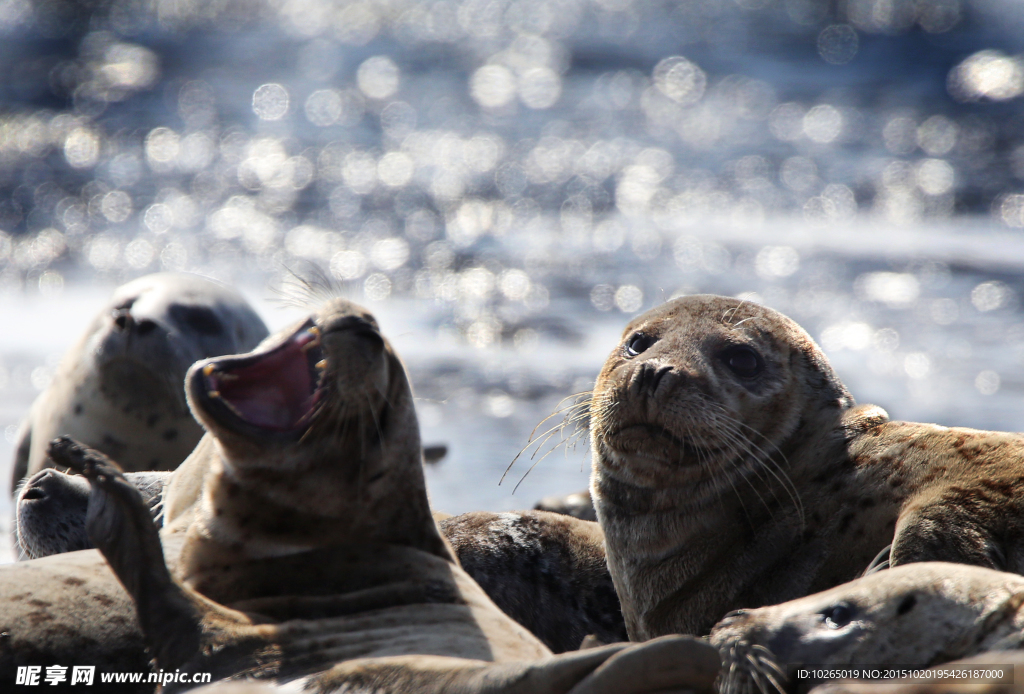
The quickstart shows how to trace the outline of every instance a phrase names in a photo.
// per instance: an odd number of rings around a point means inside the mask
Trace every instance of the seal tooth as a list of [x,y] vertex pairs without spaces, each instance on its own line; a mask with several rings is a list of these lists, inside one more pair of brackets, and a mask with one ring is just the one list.
[[214,373],[216,369],[214,364],[207,364],[202,371],[205,376],[209,376]]
[[207,395],[211,398],[220,398],[220,392],[216,390],[208,390]]
[[326,359],[322,359],[315,364],[315,368],[320,369],[326,369],[327,365],[327,363]]

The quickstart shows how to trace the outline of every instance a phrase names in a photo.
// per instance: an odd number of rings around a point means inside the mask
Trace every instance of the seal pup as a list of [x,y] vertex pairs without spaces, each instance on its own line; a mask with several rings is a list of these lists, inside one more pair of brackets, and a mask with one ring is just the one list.
[[[968,565],[928,561],[881,571],[822,592],[774,606],[735,611],[718,622],[709,638],[723,656],[722,694],[776,688],[771,681],[790,693],[804,692],[820,682],[812,673],[817,669],[895,667],[921,669],[988,652],[1020,649],[1024,644],[1024,576]],[[809,670],[810,677],[797,678],[800,669]]]
[[45,456],[49,441],[59,435],[70,435],[116,458],[126,470],[172,470],[194,449],[203,432],[188,411],[183,386],[186,370],[195,362],[209,356],[247,352],[268,335],[267,327],[241,295],[228,287],[193,274],[159,273],[138,278],[118,288],[81,338],[63,358],[49,387],[35,400],[19,432],[12,477],[12,492],[22,478],[52,465]]
[[322,692],[363,688],[392,692],[648,692],[675,686],[708,691],[719,667],[715,650],[687,636],[638,645],[618,644],[556,657],[522,627],[501,613],[459,566],[431,516],[426,499],[417,423],[405,370],[367,311],[337,299],[293,330],[266,341],[254,354],[206,360],[193,366],[186,379],[190,406],[210,433],[216,452],[172,579],[145,502],[105,456],[66,439],[55,442],[50,455],[87,476],[92,486],[87,521],[89,534],[135,601],[141,628],[161,670],[213,673],[214,677],[296,681]]
[[892,565],[931,560],[957,561],[1017,572],[1024,569],[1024,436],[888,420],[884,409],[857,405],[811,337],[792,320],[766,307],[727,297],[696,295],[673,300],[634,319],[600,371],[591,400],[592,494],[606,540],[608,561],[631,639],[642,640],[666,633],[703,634],[729,610],[777,603],[813,593],[856,577],[890,543]]

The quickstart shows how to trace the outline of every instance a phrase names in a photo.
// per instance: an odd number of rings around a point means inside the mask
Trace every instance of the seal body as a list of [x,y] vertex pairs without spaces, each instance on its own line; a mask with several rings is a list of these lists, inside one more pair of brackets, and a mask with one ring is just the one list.
[[194,362],[209,356],[247,352],[268,334],[265,325],[240,294],[220,284],[195,275],[160,273],[139,278],[118,288],[74,347],[64,356],[49,387],[34,402],[19,435],[12,477],[12,491],[21,479],[51,465],[45,455],[50,439],[67,434],[115,457],[126,470],[173,470],[194,448],[203,432],[188,412],[183,385],[185,372]]
[[[439,520],[440,531],[450,543],[462,567],[503,612],[528,629],[556,654],[577,649],[585,636],[594,635],[602,644],[627,640],[619,602],[606,564],[602,533],[598,524],[540,510],[502,513],[472,512]],[[18,547],[25,558],[36,558],[94,547],[86,531],[86,512],[90,491],[87,479],[48,468],[29,479],[20,491],[16,517]],[[183,524],[174,520],[190,507],[181,488],[187,488],[190,475],[200,483],[216,452],[208,441],[175,472],[125,473],[126,480],[138,489],[160,528],[165,518],[178,529]],[[165,509],[163,498],[174,478],[178,478],[179,495]],[[192,503],[199,498],[198,491],[192,495]]]
[[606,539],[608,562],[631,638],[639,640],[667,633],[704,633],[729,610],[777,603],[828,588],[858,576],[879,552],[891,544],[891,564],[933,560],[965,562],[1010,571],[1024,571],[1024,436],[891,421],[878,406],[857,406],[811,337],[790,319],[768,308],[731,298],[701,295],[679,298],[632,321],[598,376],[591,403],[592,495]]
[[[51,445],[52,458],[88,476],[91,486],[86,525],[90,535],[132,597],[147,644],[163,671],[210,672],[216,678],[259,679],[322,692],[346,691],[574,694],[620,691],[629,694],[679,687],[708,691],[719,667],[717,652],[699,641],[678,636],[633,646],[618,644],[556,657],[527,630],[503,614],[460,567],[429,512],[423,479],[418,430],[406,373],[369,313],[341,300],[330,302],[310,319],[266,341],[252,354],[211,359],[195,364],[186,379],[191,409],[211,435],[205,440],[215,453],[195,505],[186,532],[174,535],[176,519],[163,532],[185,540],[172,577],[145,502],[105,455],[64,438]],[[181,689],[177,680],[163,690]]]
[[438,525],[454,550],[462,567],[484,590],[500,609],[539,638],[555,653],[577,650],[585,636],[594,635],[602,644],[627,640],[624,622],[605,559],[603,535],[598,524],[554,513],[534,510],[502,513],[472,512],[442,520]]
[[712,629],[710,641],[722,651],[724,663],[722,694],[749,690],[748,685],[769,672],[791,692],[804,692],[822,681],[813,676],[798,678],[799,669],[874,668],[889,666],[921,669],[988,652],[1019,649],[1024,641],[1024,576],[969,565],[927,562],[880,571],[826,591],[770,607],[735,611]]

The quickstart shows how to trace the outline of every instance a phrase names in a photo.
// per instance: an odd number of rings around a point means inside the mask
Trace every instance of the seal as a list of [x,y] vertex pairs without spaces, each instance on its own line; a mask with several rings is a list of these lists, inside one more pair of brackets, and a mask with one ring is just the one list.
[[592,459],[591,491],[605,536],[608,561],[631,640],[642,640],[666,633],[705,634],[726,612],[799,598],[855,578],[890,543],[892,566],[918,561],[953,561],[1017,572],[1024,571],[1024,435],[891,421],[883,409],[870,405],[858,406],[811,337],[792,320],[764,306],[726,297],[699,295],[678,298],[632,320],[597,377],[590,408]]
[[774,606],[735,611],[717,623],[709,638],[723,656],[722,694],[758,689],[767,694],[773,680],[786,692],[805,692],[822,681],[823,670],[893,669],[890,677],[904,669],[923,669],[988,652],[1020,649],[1024,642],[1024,576],[963,564],[926,562],[881,571],[822,592]]
[[[21,486],[17,494],[14,522],[15,545],[20,559],[32,559],[93,548],[85,527],[89,488],[88,482],[80,476],[67,474],[48,467],[31,476]],[[162,521],[161,505],[162,495],[169,472],[126,473],[126,478],[138,489],[159,527]]]
[[[717,651],[696,639],[675,636],[642,645],[618,644],[557,656],[497,608],[460,567],[432,517],[426,498],[417,422],[405,370],[366,310],[336,299],[289,332],[271,338],[250,355],[208,359],[193,366],[185,380],[192,410],[210,434],[216,455],[207,475],[172,578],[146,504],[107,457],[64,438],[52,444],[51,457],[85,475],[91,483],[86,530],[134,601],[142,633],[163,672],[212,674],[215,679],[260,679],[324,692],[360,690],[481,693],[646,692],[679,686],[709,692],[719,666]],[[162,691],[180,691],[193,681],[175,678]]]
[[[559,514],[534,511],[497,513],[474,512],[453,516],[436,512],[432,514],[452,547],[463,569],[478,583],[501,610],[536,635],[554,654],[578,649],[584,636],[593,635],[603,644],[627,640],[618,599],[607,568],[602,533],[597,522],[579,521]],[[90,489],[87,479],[48,468],[29,479],[20,492],[16,515],[17,544],[26,558],[36,558],[92,548],[85,524]],[[164,519],[163,493],[174,477],[192,470],[191,464],[185,464],[175,472],[125,473],[126,480],[138,489],[159,529]],[[201,464],[208,468],[209,456]]]
[[238,292],[195,274],[159,273],[138,278],[118,288],[81,338],[63,358],[49,387],[37,398],[19,432],[12,477],[12,491],[23,478],[51,465],[45,455],[50,440],[59,435],[70,435],[116,458],[126,470],[172,470],[194,449],[202,433],[186,406],[183,384],[186,371],[195,362],[209,356],[247,352],[268,335],[267,327]]
[[534,510],[502,513],[472,512],[439,521],[441,531],[451,544],[462,567],[481,587],[503,612],[525,627],[555,653],[578,649],[584,637],[592,635],[603,644],[627,640],[624,621],[605,558],[603,533],[598,524],[555,513]]

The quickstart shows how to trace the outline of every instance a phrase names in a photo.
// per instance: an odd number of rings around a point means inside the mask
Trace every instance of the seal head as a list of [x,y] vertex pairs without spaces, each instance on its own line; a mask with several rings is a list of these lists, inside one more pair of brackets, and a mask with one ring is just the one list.
[[797,678],[798,669],[891,667],[924,668],[988,651],[1018,649],[1024,639],[1024,577],[969,565],[927,562],[881,571],[823,592],[774,606],[733,612],[718,623],[711,633],[711,643],[720,648],[726,666],[722,684],[723,694],[744,691],[764,673],[774,671],[788,692],[804,692],[821,681],[812,677]]
[[194,362],[210,356],[249,351],[268,334],[265,325],[240,294],[220,284],[192,274],[158,273],[140,278],[117,288],[108,306],[102,309],[78,343],[65,355],[48,389],[36,399],[20,433],[12,479],[12,491],[21,479],[51,465],[46,454],[49,441],[59,435],[70,435],[116,458],[129,471],[174,469],[195,447],[202,433],[188,410],[183,387],[185,373]]

